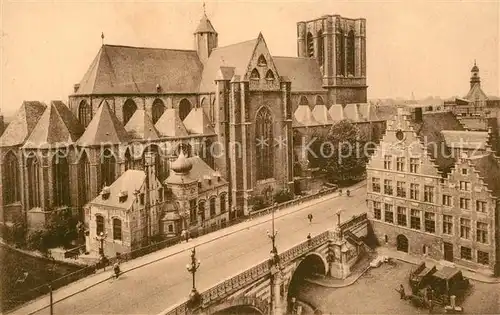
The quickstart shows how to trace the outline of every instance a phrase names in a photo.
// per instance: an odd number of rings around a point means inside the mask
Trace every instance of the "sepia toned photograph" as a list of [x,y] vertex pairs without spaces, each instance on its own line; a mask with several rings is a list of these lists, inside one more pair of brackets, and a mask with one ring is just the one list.
[[500,314],[500,1],[266,0],[177,0],[0,0],[0,313],[11,315],[162,315],[481,314]]

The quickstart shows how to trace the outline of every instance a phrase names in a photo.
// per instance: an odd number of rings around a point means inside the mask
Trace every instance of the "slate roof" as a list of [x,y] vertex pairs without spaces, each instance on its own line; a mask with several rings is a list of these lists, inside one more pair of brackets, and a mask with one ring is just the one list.
[[193,108],[183,122],[186,129],[189,133],[194,134],[201,134],[206,135],[211,134],[215,134],[212,124],[210,120],[202,108]]
[[299,105],[295,111],[294,113],[294,117],[298,124],[304,126],[310,126],[319,125],[320,123],[315,119],[309,106],[307,105]]
[[45,110],[42,116],[23,146],[25,148],[48,148],[65,147],[76,142],[83,133],[84,132],[84,128],[65,104],[60,101],[52,101],[50,105]]
[[177,112],[175,108],[167,108],[162,115],[155,125],[156,129],[157,129],[161,136],[174,137],[179,137],[188,136],[188,132],[185,127]]
[[316,60],[311,58],[293,57],[273,57],[273,60],[278,72],[282,76],[287,77],[291,82],[291,89],[293,92],[306,91],[322,91],[322,75],[318,64]]
[[493,195],[500,198],[500,165],[498,161],[494,157],[492,154],[488,154],[480,156],[474,156],[470,157],[470,160],[474,166],[475,169],[479,172],[479,176],[483,178],[483,180],[490,190],[492,191]]
[[453,148],[472,149],[485,150],[488,143],[489,137],[488,132],[476,131],[467,131],[443,130],[441,132],[445,139],[446,145]]
[[109,107],[108,102],[103,101],[82,136],[78,141],[78,145],[85,146],[100,145],[105,143],[110,144],[118,144],[124,142],[128,142],[130,138],[127,132],[121,123],[116,117]]
[[215,29],[206,15],[205,13],[200,20],[199,24],[195,32],[196,33],[217,33],[215,30]]
[[453,130],[462,131],[465,129],[451,112],[429,112],[422,115],[422,121],[420,122],[411,121],[410,123],[422,142],[427,148],[430,155],[434,160],[439,170],[445,174],[449,172],[455,161],[452,157],[451,150],[446,144],[444,135],[440,132],[443,130]]
[[[107,199],[103,199],[101,195],[99,195],[90,202],[91,205],[100,205],[117,208],[125,210],[129,210],[138,196],[134,194],[135,190],[140,191],[145,183],[146,175],[144,171],[134,170],[130,169],[125,172],[116,180],[109,187],[110,191],[110,195]],[[126,190],[127,194],[127,199],[123,202],[119,202],[119,193]]]
[[[197,182],[201,182],[201,190],[206,190],[214,188],[223,185],[227,184],[227,182],[222,176],[218,182],[213,174],[221,174],[215,171],[198,156],[194,156],[186,159],[191,163],[192,167],[188,174],[179,174],[172,171],[168,177],[165,181],[166,184],[177,184]],[[207,180],[204,180],[204,177],[211,177],[211,183],[209,184]]]
[[[215,48],[211,53],[206,63],[202,73],[199,91],[202,92],[212,92],[216,90],[215,79],[223,67],[223,75],[227,76],[232,71],[232,74],[245,75],[248,69],[249,63],[259,39],[259,38],[250,40],[238,43],[227,46]],[[232,70],[228,70],[230,68],[235,68]]]
[[344,112],[343,108],[341,104],[333,104],[328,110],[331,117],[334,121],[339,121],[345,119]]
[[9,124],[0,138],[0,147],[4,147],[22,145],[32,132],[45,110],[47,106],[41,102],[35,101],[24,101],[20,108],[17,112],[14,119]]
[[120,94],[157,93],[156,84],[160,85],[162,92],[197,92],[203,67],[196,51],[192,50],[184,50],[149,48],[109,45],[103,45],[81,81],[78,89],[75,95],[94,94]]
[[135,112],[125,126],[125,129],[128,133],[131,139],[138,140],[155,140],[159,139],[160,135],[153,124],[151,119],[149,115],[143,110],[135,110]]
[[334,121],[333,120],[328,112],[326,105],[315,105],[312,112],[314,119],[320,123],[325,124],[330,124]]

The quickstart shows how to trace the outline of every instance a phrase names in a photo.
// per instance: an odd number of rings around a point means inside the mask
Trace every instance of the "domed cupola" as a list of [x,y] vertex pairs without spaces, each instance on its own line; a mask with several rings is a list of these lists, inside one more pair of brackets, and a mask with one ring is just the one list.
[[181,150],[181,151],[177,159],[172,163],[171,168],[175,173],[180,174],[185,174],[189,173],[192,168],[192,163],[189,161]]

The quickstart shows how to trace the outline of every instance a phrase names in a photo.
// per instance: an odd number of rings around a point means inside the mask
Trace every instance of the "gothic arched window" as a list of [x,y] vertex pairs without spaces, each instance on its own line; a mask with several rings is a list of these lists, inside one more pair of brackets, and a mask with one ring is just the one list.
[[258,180],[270,178],[274,177],[274,159],[273,148],[274,144],[273,133],[273,121],[271,111],[266,107],[262,107],[258,112],[256,118],[256,146],[257,178]]
[[324,101],[322,97],[321,96],[317,96],[316,99],[316,105],[324,105]]
[[250,79],[253,80],[258,80],[260,79],[260,75],[257,69],[253,69],[250,75]]
[[152,120],[153,124],[157,124],[156,123],[160,118],[163,114],[165,110],[165,106],[162,100],[160,99],[155,99],[155,100],[152,105]]
[[100,162],[100,169],[101,179],[100,186],[103,187],[109,185],[110,185],[115,181],[115,177],[116,161],[114,154],[109,149],[105,149],[101,155]]
[[54,155],[52,164],[53,184],[53,194],[54,206],[70,206],[70,197],[69,168],[69,164],[65,152],[59,151]]
[[183,120],[187,117],[190,112],[192,108],[192,106],[188,99],[182,99],[179,104],[179,116],[181,120]]
[[337,34],[336,35],[336,59],[337,75],[345,75],[345,55],[344,34],[342,30],[342,29],[339,29]]
[[123,106],[123,123],[125,126],[137,109],[137,106],[135,102],[131,99],[127,99]]
[[266,79],[269,80],[274,80],[275,78],[274,74],[273,74],[272,70],[269,69],[266,74]]
[[130,150],[131,149],[127,148],[124,157],[124,161],[125,171],[126,171],[133,168],[133,160],[131,155]]
[[354,33],[352,30],[348,33],[347,42],[346,53],[347,59],[346,57],[347,69],[347,74],[352,75],[356,74],[355,73],[355,40]]
[[309,105],[309,103],[307,97],[303,96],[301,96],[299,100],[299,105]]
[[29,208],[35,208],[41,206],[40,187],[40,165],[38,160],[35,155],[28,156],[27,163],[28,187],[28,200]]
[[308,49],[307,53],[308,57],[314,57],[314,40],[313,35],[309,32],[308,31],[306,39],[307,45],[307,49]]
[[79,163],[79,170],[78,168],[79,174],[80,196],[80,201],[84,204],[88,202],[92,196],[90,190],[91,185],[90,182],[90,163],[86,152],[83,150],[82,156]]
[[9,204],[21,201],[20,186],[20,174],[18,161],[16,155],[10,150],[5,157],[4,161],[3,172],[4,175],[3,180],[3,192],[4,204]]
[[318,56],[318,62],[321,67],[323,65],[324,55],[323,34],[321,30],[319,30],[317,34],[318,38]]
[[78,110],[78,118],[82,126],[85,127],[88,125],[91,119],[91,110],[86,100],[82,100],[79,105]]

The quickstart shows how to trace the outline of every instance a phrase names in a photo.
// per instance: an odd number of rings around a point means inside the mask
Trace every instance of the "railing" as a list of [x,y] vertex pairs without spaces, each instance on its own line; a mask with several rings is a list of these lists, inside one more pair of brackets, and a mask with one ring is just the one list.
[[[201,293],[202,306],[206,307],[234,293],[257,280],[265,276],[269,275],[271,270],[268,259],[253,267],[250,268],[237,275],[227,279],[207,290]],[[311,249],[315,248],[325,243],[328,239],[328,230],[291,248],[285,251],[279,255],[280,259],[280,263],[287,263],[311,251]],[[187,300],[171,308],[163,314],[166,315],[177,315],[186,313]]]
[[[118,257],[114,257],[108,258],[106,262],[100,262],[54,280],[52,286],[54,290],[92,274],[113,264],[117,261],[124,262],[134,259],[177,244],[183,240],[179,235],[162,241],[157,242],[152,244],[127,253],[123,253]],[[202,235],[238,224],[245,220],[260,217],[269,214],[273,211],[278,211],[293,206],[333,193],[336,189],[333,188],[311,195],[296,199],[263,209],[255,211],[244,217],[240,217],[227,221],[224,226],[205,228]],[[26,291],[15,297],[12,304],[9,309],[48,293],[48,285],[42,285],[27,291]],[[190,234],[191,238],[196,238],[198,236],[198,231]]]
[[340,229],[343,231],[349,229],[358,225],[364,223],[368,220],[367,215],[367,213],[364,213],[357,216],[354,216],[349,220],[340,224]]

